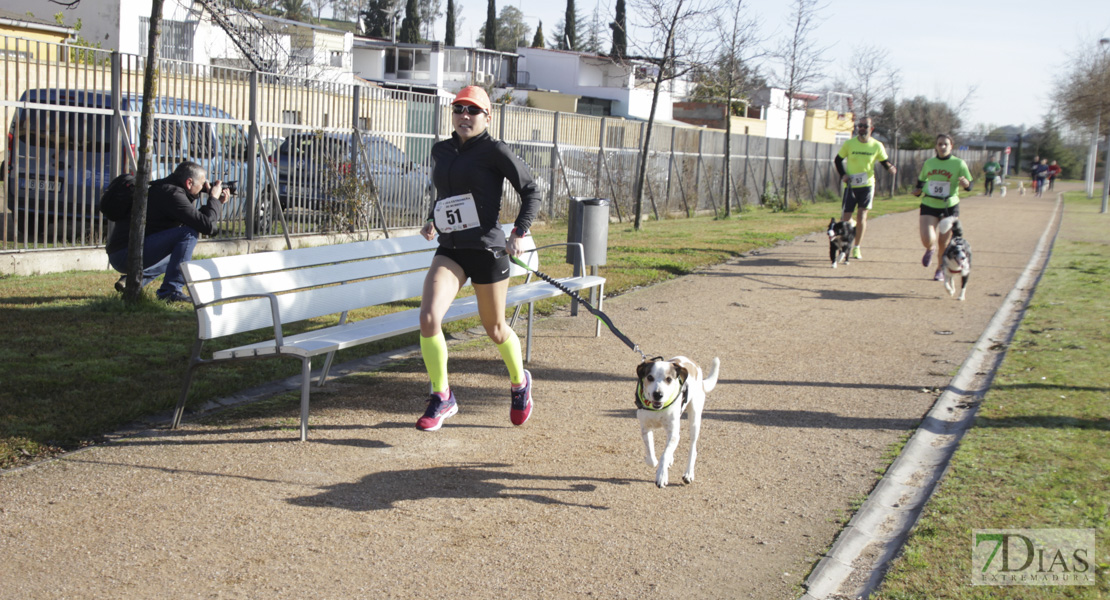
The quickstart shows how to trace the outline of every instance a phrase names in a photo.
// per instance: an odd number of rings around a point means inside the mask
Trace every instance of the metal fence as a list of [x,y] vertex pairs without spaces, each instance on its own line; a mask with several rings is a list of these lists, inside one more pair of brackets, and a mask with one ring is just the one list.
[[[154,176],[166,176],[180,160],[196,160],[208,168],[211,177],[238,181],[236,196],[221,215],[219,238],[234,239],[378,230],[419,227],[432,200],[430,147],[452,131],[447,99],[408,92],[163,59],[156,72],[156,122],[152,135]],[[6,202],[1,210],[0,253],[102,246],[109,226],[96,210],[101,192],[114,175],[135,167],[145,61],[141,56],[0,36],[0,67],[5,76],[0,93],[0,121],[8,126],[7,144],[0,155]],[[644,122],[555,112],[513,105],[494,105],[490,133],[508,143],[533,169],[544,197],[541,219],[563,219],[571,196],[610,197],[615,220],[632,219],[634,182],[648,125]],[[652,129],[644,214],[661,218],[723,208],[725,187],[730,186],[735,204],[761,204],[780,195],[786,140],[732,135],[730,181],[724,181],[724,131],[656,124]],[[791,198],[805,202],[839,192],[833,161],[838,146],[790,140]],[[900,165],[897,186],[913,184],[921,164],[933,151],[902,152],[894,158]],[[506,185],[502,220],[514,219],[520,198]],[[877,181],[880,190],[889,189],[892,182],[884,172]],[[983,160],[974,152],[960,154],[970,163]]]

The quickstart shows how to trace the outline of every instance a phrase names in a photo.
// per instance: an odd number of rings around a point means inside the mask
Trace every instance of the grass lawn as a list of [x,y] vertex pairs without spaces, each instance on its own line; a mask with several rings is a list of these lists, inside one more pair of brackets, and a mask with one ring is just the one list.
[[[136,307],[126,307],[111,287],[118,275],[100,270],[33,276],[0,277],[0,370],[0,468],[7,468],[85,445],[139,418],[171,409],[177,401],[197,325],[190,305],[169,306],[153,300],[150,286],[147,300]],[[627,222],[610,225],[607,264],[601,268],[609,295],[680,276],[750,251],[822,229],[840,206],[820,202],[788,213],[754,209],[721,221],[708,216],[647,221],[639,232]],[[299,374],[299,360],[265,360],[202,367],[192,386],[189,403],[194,406],[266,382]],[[340,352],[336,360],[343,361],[417,343],[415,333]],[[891,199],[877,198],[872,216],[913,209],[919,201],[908,195]],[[556,223],[533,230],[539,245],[565,240],[566,223]],[[419,305],[418,299],[352,313],[352,320]],[[286,334],[335,323],[338,316],[287,329]],[[267,339],[271,331],[240,335],[240,342]],[[569,265],[545,264],[544,270],[558,276]],[[452,323],[450,332],[474,326],[477,320]],[[569,299],[559,297],[538,310],[550,310]]]
[[[974,424],[965,437],[937,493],[931,499],[898,560],[893,565],[875,598],[894,600],[1018,598],[1027,599],[1074,598],[1110,598],[1110,447],[1110,234],[1110,216],[1098,214],[1099,198],[1088,200],[1083,193],[1067,193],[1063,223],[1049,265]],[[1088,562],[1098,572],[1095,586],[971,586],[971,552],[973,529],[1095,529],[1097,550]],[[1065,563],[1055,563],[1055,573],[1063,573]],[[1021,561],[1010,558],[1015,569]]]

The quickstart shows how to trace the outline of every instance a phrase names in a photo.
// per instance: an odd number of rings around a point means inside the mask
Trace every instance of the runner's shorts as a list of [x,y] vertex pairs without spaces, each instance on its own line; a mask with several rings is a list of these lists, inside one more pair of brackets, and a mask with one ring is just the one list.
[[503,248],[487,249],[469,249],[447,248],[439,247],[436,252],[436,256],[443,256],[452,260],[462,268],[466,276],[470,278],[472,284],[492,284],[509,278],[510,262],[508,253]]
[[919,214],[922,216],[932,216],[941,219],[948,217],[959,217],[959,204],[946,208],[933,208],[921,203]]
[[870,186],[857,188],[847,187],[845,189],[842,204],[842,212],[846,214],[851,213],[856,211],[857,207],[869,211],[872,207],[874,195],[874,187]]

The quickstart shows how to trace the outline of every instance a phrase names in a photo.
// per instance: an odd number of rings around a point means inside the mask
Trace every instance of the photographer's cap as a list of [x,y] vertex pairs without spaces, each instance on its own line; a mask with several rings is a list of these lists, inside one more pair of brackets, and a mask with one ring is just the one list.
[[484,109],[487,113],[491,111],[491,103],[485,90],[481,87],[472,85],[462,88],[456,95],[451,104],[472,105]]

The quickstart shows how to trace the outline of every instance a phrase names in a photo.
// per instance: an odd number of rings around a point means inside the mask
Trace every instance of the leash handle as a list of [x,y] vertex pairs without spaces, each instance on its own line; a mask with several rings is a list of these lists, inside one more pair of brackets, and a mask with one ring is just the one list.
[[510,255],[510,259],[516,264],[527,271],[533,273],[583,305],[587,310],[606,325],[615,336],[631,349],[641,355],[642,360],[646,361],[647,357],[643,351],[616,327],[605,313],[595,308],[575,291],[568,288],[547,274],[531,268],[517,257]]

